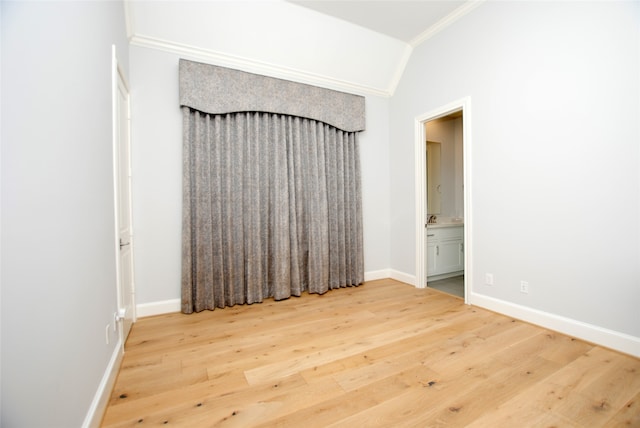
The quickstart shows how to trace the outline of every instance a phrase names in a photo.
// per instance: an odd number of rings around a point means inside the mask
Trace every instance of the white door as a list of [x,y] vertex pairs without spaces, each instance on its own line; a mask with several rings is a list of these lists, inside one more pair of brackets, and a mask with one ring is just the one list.
[[130,99],[128,87],[120,69],[117,65],[114,48],[114,74],[116,74],[114,85],[114,151],[115,187],[116,191],[115,200],[116,205],[117,250],[118,287],[118,310],[117,317],[119,321],[121,342],[123,346],[128,336],[135,318],[134,284],[133,267],[133,244],[131,198],[130,123]]

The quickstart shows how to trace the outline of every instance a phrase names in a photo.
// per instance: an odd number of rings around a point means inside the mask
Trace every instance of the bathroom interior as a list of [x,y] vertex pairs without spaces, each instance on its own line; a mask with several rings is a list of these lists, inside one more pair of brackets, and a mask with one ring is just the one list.
[[462,111],[458,111],[425,123],[426,149],[427,224],[425,229],[427,250],[427,286],[459,297],[464,298],[464,199],[463,172],[463,118]]

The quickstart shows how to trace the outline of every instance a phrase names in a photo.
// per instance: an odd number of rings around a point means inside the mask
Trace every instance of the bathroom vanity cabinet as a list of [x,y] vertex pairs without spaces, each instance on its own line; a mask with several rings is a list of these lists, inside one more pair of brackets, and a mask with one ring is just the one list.
[[462,274],[464,270],[464,227],[461,225],[427,225],[427,275],[430,280],[437,279]]

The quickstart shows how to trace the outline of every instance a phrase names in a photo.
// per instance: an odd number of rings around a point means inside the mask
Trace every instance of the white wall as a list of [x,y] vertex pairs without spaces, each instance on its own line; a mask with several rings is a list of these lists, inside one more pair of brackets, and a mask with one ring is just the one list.
[[[133,128],[133,199],[135,240],[136,284],[137,303],[142,305],[141,313],[146,314],[178,307],[175,302],[180,298],[181,265],[182,143],[182,119],[178,99],[178,54],[133,45],[130,50]],[[389,99],[367,95],[366,99],[367,129],[360,138],[363,196],[365,271],[374,274],[389,267],[389,162],[388,131]],[[168,304],[162,307],[158,306],[161,301]]]
[[320,85],[349,92],[359,91],[386,96],[393,92],[411,49],[409,45],[399,40],[292,3],[280,0],[236,1],[169,1],[136,1],[127,3],[133,23],[133,43],[142,42],[161,49],[209,58],[218,65],[241,69],[245,71]]
[[[640,2],[488,2],[415,49],[390,107],[391,163],[391,268],[412,275],[415,271],[414,145],[413,118],[464,97],[471,96],[471,137],[472,163],[471,167],[473,244],[471,285],[475,301],[496,302],[581,323],[636,338],[640,337],[638,306],[640,299],[640,36]],[[520,280],[529,280],[530,294],[519,293]],[[495,285],[484,285],[484,273],[494,273]]]
[[114,216],[112,160],[111,45],[116,42],[124,69],[128,70],[128,55],[122,2],[10,2],[1,3],[2,59],[2,166],[2,261],[1,284],[2,396],[1,425],[7,427],[79,427],[85,419],[116,346],[116,334],[110,333],[110,345],[105,345],[105,327],[112,323],[116,305]]

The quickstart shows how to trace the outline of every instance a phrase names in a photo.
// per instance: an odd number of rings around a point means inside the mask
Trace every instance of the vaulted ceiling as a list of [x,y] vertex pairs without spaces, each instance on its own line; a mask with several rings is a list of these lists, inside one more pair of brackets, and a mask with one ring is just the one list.
[[247,71],[358,93],[385,96],[392,95],[414,48],[440,30],[481,3],[481,0],[409,1],[291,1],[277,0],[193,1],[152,1],[124,0],[131,44],[176,53],[185,58],[210,62]]
[[414,46],[420,42],[421,36],[440,21],[449,16],[466,3],[464,0],[433,1],[435,0],[411,1],[396,0],[392,1],[369,1],[365,0],[355,1],[340,1],[288,0],[288,1],[346,21],[400,40]]

